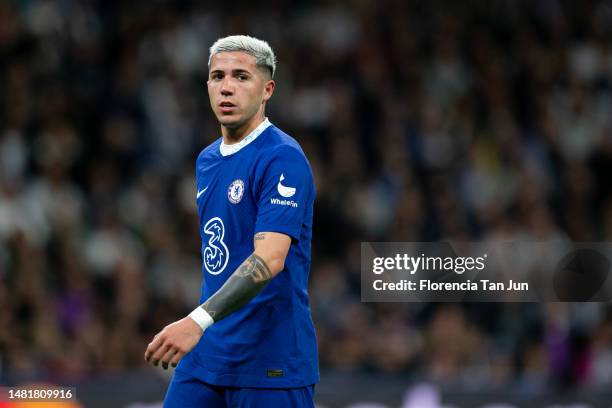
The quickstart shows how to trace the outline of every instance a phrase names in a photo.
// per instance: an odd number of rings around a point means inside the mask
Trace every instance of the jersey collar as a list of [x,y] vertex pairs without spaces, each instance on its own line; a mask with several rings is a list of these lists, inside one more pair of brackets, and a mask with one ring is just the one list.
[[266,117],[263,122],[259,125],[248,135],[238,143],[228,145],[223,142],[220,145],[220,152],[222,156],[228,156],[233,154],[237,152],[252,142],[265,130],[271,125],[270,121]]

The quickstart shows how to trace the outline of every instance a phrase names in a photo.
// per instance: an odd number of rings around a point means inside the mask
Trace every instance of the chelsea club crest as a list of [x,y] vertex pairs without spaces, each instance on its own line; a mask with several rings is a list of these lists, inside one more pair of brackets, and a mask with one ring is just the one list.
[[235,179],[230,185],[228,189],[227,194],[228,199],[231,203],[236,204],[240,202],[243,196],[244,192],[244,182],[240,179]]

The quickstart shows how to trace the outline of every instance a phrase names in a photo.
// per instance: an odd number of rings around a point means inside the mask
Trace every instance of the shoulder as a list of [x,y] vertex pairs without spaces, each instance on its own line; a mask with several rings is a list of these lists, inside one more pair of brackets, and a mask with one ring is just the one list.
[[220,154],[220,150],[219,147],[222,141],[221,137],[216,140],[203,149],[199,154],[195,163],[199,163],[207,160],[214,159],[218,158]]
[[297,160],[298,162],[302,162],[310,166],[306,157],[298,141],[272,124],[268,130],[268,134],[266,137],[265,142],[259,152],[261,161],[268,164],[270,161],[281,160]]

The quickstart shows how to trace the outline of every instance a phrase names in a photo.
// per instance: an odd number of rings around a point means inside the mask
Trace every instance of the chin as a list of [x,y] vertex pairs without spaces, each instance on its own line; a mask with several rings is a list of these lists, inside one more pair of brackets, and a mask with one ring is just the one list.
[[231,129],[239,128],[243,123],[244,122],[236,121],[220,121],[220,124],[226,128]]
[[227,128],[234,128],[238,127],[244,123],[240,120],[241,119],[237,117],[220,116],[218,119],[219,123],[223,126]]

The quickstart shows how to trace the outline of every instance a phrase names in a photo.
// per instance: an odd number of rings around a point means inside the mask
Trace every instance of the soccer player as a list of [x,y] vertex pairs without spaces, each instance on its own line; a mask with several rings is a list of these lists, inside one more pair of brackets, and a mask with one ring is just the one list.
[[202,266],[203,282],[199,306],[188,316],[167,326],[153,338],[145,353],[146,360],[164,367],[177,366],[165,398],[164,407],[240,408],[245,407],[313,407],[314,385],[319,379],[316,339],[307,295],[313,210],[315,191],[310,165],[297,141],[273,125],[265,116],[265,106],[275,90],[274,74],[276,67],[275,55],[268,43],[248,36],[229,36],[218,40],[210,47],[208,89],[211,107],[221,126],[222,136],[199,154],[196,164],[197,203],[202,243]]

